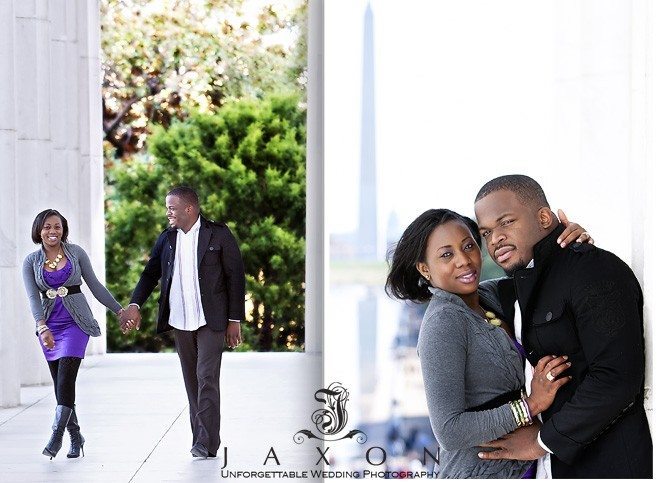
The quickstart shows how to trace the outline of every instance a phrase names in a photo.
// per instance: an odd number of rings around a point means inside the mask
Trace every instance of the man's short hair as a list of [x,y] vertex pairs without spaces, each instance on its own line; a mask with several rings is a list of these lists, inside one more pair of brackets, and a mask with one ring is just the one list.
[[514,174],[516,175],[507,175],[498,177],[486,183],[479,191],[475,199],[475,203],[491,193],[502,190],[507,190],[516,194],[520,201],[531,206],[542,207],[550,207],[542,187],[534,180],[530,176]]
[[199,206],[199,198],[197,192],[193,189],[189,187],[185,186],[177,186],[170,190],[167,194],[167,196],[176,196],[186,203],[198,208]]

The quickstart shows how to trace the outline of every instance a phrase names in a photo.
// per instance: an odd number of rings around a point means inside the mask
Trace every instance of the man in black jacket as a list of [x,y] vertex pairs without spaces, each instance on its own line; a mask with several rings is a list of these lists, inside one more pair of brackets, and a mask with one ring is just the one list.
[[510,278],[500,281],[498,288],[506,319],[521,325],[521,339],[532,365],[545,355],[567,355],[572,365],[567,374],[573,379],[560,389],[552,406],[542,414],[543,425],[533,424],[487,445],[498,449],[479,455],[486,459],[537,459],[549,452],[553,478],[652,478],[652,443],[644,406],[645,362],[643,328],[643,300],[641,288],[630,268],[614,254],[588,244],[573,244],[565,250],[559,248],[558,241],[563,229],[550,209],[541,186],[528,176],[511,175],[494,179],[482,187],[475,200],[475,211],[481,234],[491,256]]
[[170,227],[161,233],[154,246],[149,260],[132,295],[130,306],[123,312],[122,325],[127,328],[138,326],[141,317],[138,310],[161,280],[161,291],[157,323],[157,334],[173,329],[176,348],[181,362],[183,377],[188,398],[193,439],[191,452],[194,457],[215,457],[220,444],[220,403],[219,380],[224,340],[231,348],[241,343],[240,322],[244,320],[245,278],[243,263],[236,240],[225,224],[212,222],[200,215],[198,195],[189,187],[176,187],[166,195],[166,211]]

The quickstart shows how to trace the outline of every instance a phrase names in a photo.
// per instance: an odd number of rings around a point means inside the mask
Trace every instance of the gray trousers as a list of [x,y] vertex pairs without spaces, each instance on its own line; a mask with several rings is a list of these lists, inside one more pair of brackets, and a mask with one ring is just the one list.
[[174,336],[176,348],[180,359],[183,377],[188,398],[190,411],[190,419],[193,437],[192,445],[199,443],[205,446],[210,453],[216,454],[220,445],[220,389],[219,384],[222,354],[225,337],[225,331],[215,332],[206,325],[195,331],[186,331],[174,329]]

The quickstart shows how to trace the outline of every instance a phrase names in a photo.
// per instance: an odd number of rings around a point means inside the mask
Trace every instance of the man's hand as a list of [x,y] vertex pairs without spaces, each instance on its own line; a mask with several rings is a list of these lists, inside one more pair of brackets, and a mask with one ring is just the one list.
[[523,460],[534,460],[539,458],[546,454],[546,451],[538,444],[537,437],[541,425],[537,421],[533,424],[519,429],[494,441],[480,445],[484,448],[496,448],[491,451],[483,451],[478,454],[481,459],[492,460],[504,459]]
[[229,321],[226,332],[226,343],[230,348],[234,348],[238,346],[241,342],[241,324],[238,322]]
[[122,331],[125,333],[134,328],[138,330],[140,329],[141,316],[140,312],[136,305],[128,305],[123,311],[119,313],[119,317]]

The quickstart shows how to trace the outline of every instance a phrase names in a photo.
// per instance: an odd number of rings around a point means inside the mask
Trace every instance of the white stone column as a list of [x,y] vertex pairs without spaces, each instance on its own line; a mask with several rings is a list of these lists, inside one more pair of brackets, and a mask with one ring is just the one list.
[[[46,208],[59,209],[70,223],[70,240],[87,249],[99,278],[104,280],[103,171],[100,78],[99,8],[97,0],[2,0],[0,11],[0,174],[0,311],[3,315],[0,325],[0,407],[19,404],[20,384],[50,383],[50,375],[34,333],[34,323],[25,294],[20,272],[23,258],[39,247],[30,240],[31,225],[36,214]],[[105,336],[92,339],[87,353],[101,353],[106,350]],[[94,302],[91,307],[105,333],[105,308]]]
[[326,280],[328,275],[327,262],[328,241],[324,226],[324,203],[325,199],[324,184],[324,88],[323,76],[324,56],[324,9],[323,0],[310,0],[308,7],[309,14],[308,23],[308,94],[307,133],[306,240],[305,352],[321,356],[323,349],[323,325],[325,318],[324,292],[327,285]]
[[636,232],[637,243],[633,258],[633,268],[640,273],[644,292],[645,304],[646,364],[647,408],[652,431],[654,431],[654,374],[653,361],[655,332],[652,326],[657,318],[657,255],[653,247],[657,234],[657,199],[654,188],[657,184],[657,170],[654,163],[657,158],[657,92],[655,88],[657,59],[657,7],[649,0],[634,0],[632,4],[633,10],[632,14],[634,34],[632,66],[633,108],[636,115],[633,121],[633,128],[637,133],[633,139],[634,153],[634,176],[640,184],[641,189],[636,201],[642,208],[636,212],[633,218],[633,224],[642,228]]
[[[100,41],[100,33],[99,0],[77,0],[77,29],[79,66],[77,73],[79,89],[78,97],[79,113],[78,125],[79,141],[79,153],[81,166],[80,175],[80,186],[84,188],[80,193],[80,199],[87,201],[79,204],[80,228],[84,227],[84,246],[88,251],[95,272],[101,282],[105,282],[105,234],[104,211],[104,174],[102,150],[103,131],[102,133]],[[87,298],[100,325],[102,333],[106,334],[106,309],[87,292]],[[104,353],[106,349],[106,336],[91,339],[87,353]],[[118,301],[124,305],[128,301]],[[115,317],[111,323],[117,323]]]
[[630,83],[630,162],[627,168],[630,180],[631,191],[629,197],[631,209],[628,217],[631,221],[632,239],[631,265],[644,290],[644,323],[646,343],[646,408],[651,416],[653,411],[653,341],[654,333],[651,322],[655,319],[657,304],[655,257],[651,247],[657,233],[654,226],[657,222],[656,199],[653,193],[657,179],[654,165],[656,153],[654,149],[655,133],[654,115],[656,108],[654,94],[654,57],[657,52],[654,41],[655,30],[653,22],[657,20],[656,11],[649,0],[635,0],[627,5],[631,14]]
[[602,247],[615,253],[631,266],[643,288],[645,304],[644,319],[646,347],[646,408],[652,414],[653,402],[653,332],[651,325],[657,311],[657,273],[654,253],[650,248],[655,239],[656,217],[654,187],[657,182],[654,165],[656,130],[654,120],[657,109],[654,94],[655,20],[655,7],[650,0],[634,0],[630,2],[583,0],[560,0],[555,3],[556,82],[555,89],[557,112],[555,156],[569,168],[564,175],[576,181],[574,186],[582,186],[581,195],[589,208],[583,224],[591,228],[595,238]]
[[[52,147],[50,125],[51,99],[50,80],[50,23],[48,17],[48,2],[44,0],[14,1],[15,15],[15,41],[13,55],[15,74],[16,156],[17,212],[18,224],[16,236],[20,261],[28,253],[36,249],[30,238],[32,222],[38,212],[48,207],[52,183],[56,176],[51,167]],[[19,362],[21,384],[36,384],[49,382],[50,377],[47,366],[44,362],[42,352],[34,336],[34,321],[21,284],[15,290],[15,299],[20,316]]]
[[17,273],[19,269],[16,242],[16,211],[15,112],[13,51],[14,45],[14,11],[12,2],[3,2],[3,7],[0,11],[0,161],[1,165],[0,188],[0,210],[1,214],[0,233],[0,295],[0,312],[2,316],[0,323],[0,406],[8,406],[17,405],[20,401],[20,382],[18,358],[19,351],[17,341],[21,326],[17,316],[15,291],[18,281]]

